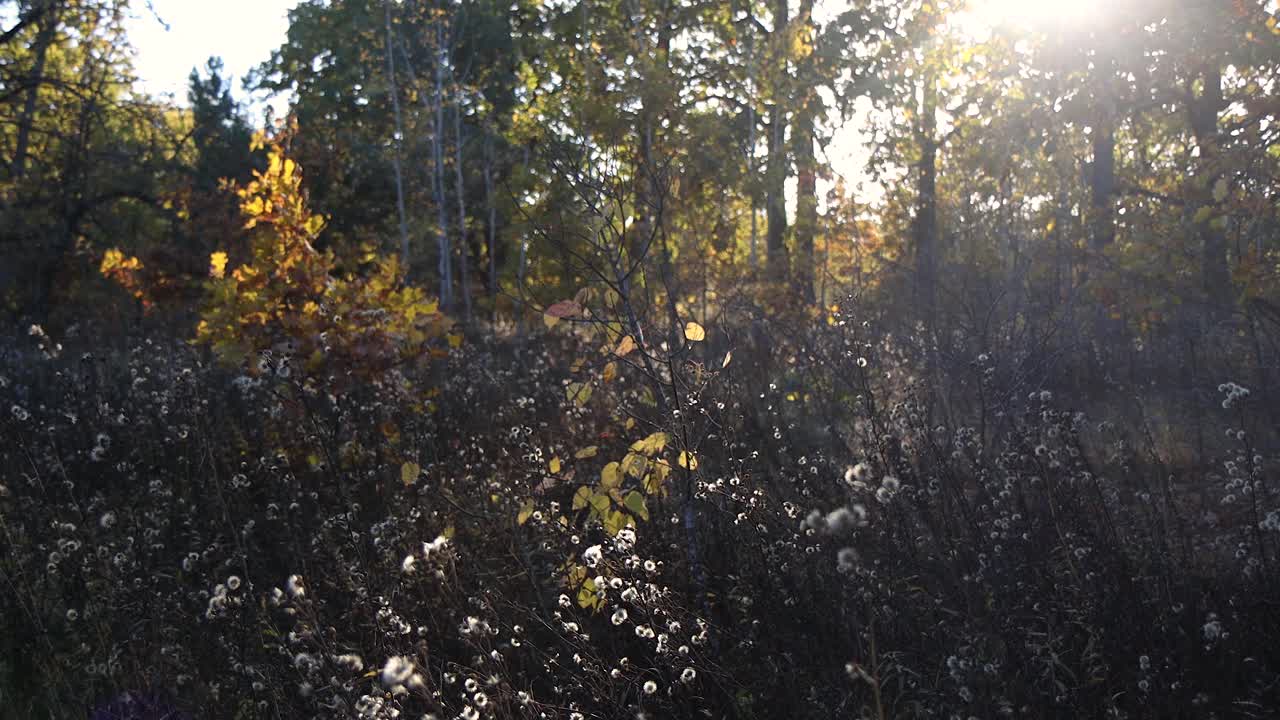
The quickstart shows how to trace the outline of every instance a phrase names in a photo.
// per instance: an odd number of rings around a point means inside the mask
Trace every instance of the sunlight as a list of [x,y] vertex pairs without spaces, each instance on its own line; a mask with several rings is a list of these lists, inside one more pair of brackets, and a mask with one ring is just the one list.
[[966,9],[952,18],[952,22],[967,35],[977,40],[985,39],[993,29],[1002,27],[1035,30],[1065,30],[1085,28],[1094,23],[1106,12],[1103,0],[1074,0],[1070,2],[1046,2],[1039,0],[972,0]]

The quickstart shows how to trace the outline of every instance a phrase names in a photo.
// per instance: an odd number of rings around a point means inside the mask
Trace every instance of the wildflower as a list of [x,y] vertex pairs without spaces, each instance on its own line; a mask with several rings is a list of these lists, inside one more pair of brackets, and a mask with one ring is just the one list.
[[1202,628],[1202,635],[1207,642],[1212,642],[1223,636],[1223,630],[1221,622],[1217,618],[1216,614],[1210,613],[1207,621]]
[[623,608],[618,608],[613,614],[611,618],[612,624],[616,626],[620,625],[626,621],[628,615],[626,610]]
[[443,535],[439,535],[432,542],[423,544],[423,555],[424,559],[429,559],[433,554],[442,552],[447,547],[448,539]]
[[898,478],[894,476],[885,476],[882,480],[882,487],[890,493],[897,493],[900,489],[901,484]]
[[410,574],[414,572],[416,561],[415,555],[406,555],[401,564],[401,573]]
[[601,546],[597,544],[586,549],[583,553],[583,559],[587,566],[593,568],[597,566],[603,558],[603,552]]
[[691,667],[686,667],[682,672],[680,676],[681,682],[688,684],[692,682],[696,679],[696,671]]
[[364,666],[363,660],[359,655],[353,654],[341,654],[330,657],[335,664],[352,672],[359,672],[363,670]]
[[400,686],[410,679],[414,671],[414,663],[405,656],[392,656],[385,663],[380,673],[381,681],[389,688]]
[[652,695],[657,692],[658,687],[656,682],[652,680],[649,680],[644,683],[643,688],[643,692],[647,695]]
[[293,574],[287,578],[286,589],[291,598],[297,599],[305,596],[305,588],[303,584],[303,580],[301,576],[297,574]]
[[855,528],[858,522],[850,510],[845,507],[838,507],[827,514],[827,532],[834,534],[844,534]]
[[846,470],[844,478],[846,483],[852,485],[856,482],[865,482],[868,478],[871,471],[869,466],[865,462],[860,462]]
[[856,567],[858,563],[858,554],[853,548],[849,547],[841,548],[837,553],[837,569],[843,573],[848,573],[853,571]]

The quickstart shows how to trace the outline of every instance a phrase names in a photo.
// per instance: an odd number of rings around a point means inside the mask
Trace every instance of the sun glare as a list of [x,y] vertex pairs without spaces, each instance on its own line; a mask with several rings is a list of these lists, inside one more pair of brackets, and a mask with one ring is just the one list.
[[1104,0],[1070,0],[1066,2],[1052,2],[1048,0],[971,0],[967,8],[953,19],[964,32],[976,38],[982,38],[997,28],[1007,28],[1042,31],[1082,29],[1098,21],[1105,13]]

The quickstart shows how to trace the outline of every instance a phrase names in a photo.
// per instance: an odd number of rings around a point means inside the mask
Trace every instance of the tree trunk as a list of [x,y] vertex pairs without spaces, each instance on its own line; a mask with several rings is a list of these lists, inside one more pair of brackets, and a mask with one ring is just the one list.
[[785,203],[785,183],[788,172],[785,142],[786,114],[784,107],[788,54],[787,29],[789,21],[787,0],[775,0],[773,14],[773,29],[771,38],[776,55],[774,62],[773,102],[770,109],[768,147],[768,167],[765,175],[767,226],[766,231],[767,275],[773,281],[784,282],[789,274],[789,261],[785,244],[787,221]]
[[749,78],[746,96],[748,115],[748,139],[746,161],[750,185],[750,233],[749,260],[750,267],[753,272],[759,269],[758,252],[758,195],[754,186],[756,175],[755,157],[757,141],[756,93],[758,89],[756,85],[756,62],[754,48],[754,28],[748,26],[748,33],[746,38],[749,69]]
[[394,116],[395,136],[393,140],[393,165],[399,226],[400,248],[400,258],[403,272],[407,274],[410,268],[410,245],[404,195],[403,173],[401,164],[403,136],[403,124],[397,84],[394,56],[394,38],[392,27],[391,0],[384,0],[388,83],[388,89],[392,102]]
[[44,83],[44,74],[49,49],[56,36],[61,4],[52,0],[46,0],[51,5],[43,11],[38,21],[39,27],[32,49],[35,58],[31,74],[31,84],[27,92],[19,122],[11,175],[15,182],[21,181],[25,174],[31,134],[34,124],[40,88]]
[[485,160],[483,168],[487,217],[486,230],[487,234],[488,290],[491,306],[492,320],[497,321],[497,300],[498,292],[497,273],[496,206],[494,200],[493,179],[494,145],[492,134],[486,134],[485,149]]
[[[459,272],[465,320],[470,321],[472,314],[469,268],[469,244],[467,240],[467,228],[465,182],[463,170],[463,149],[465,137],[463,131],[461,89],[455,94],[454,121],[455,149],[454,157],[455,189],[457,208],[457,221],[459,236],[458,246],[460,263]],[[453,82],[452,69],[450,73]]]
[[[797,203],[794,236],[794,282],[801,298],[811,305],[815,299],[814,264],[814,243],[818,220],[817,209],[818,204],[816,182],[818,167],[815,153],[816,125],[822,103],[816,91],[817,80],[812,71],[813,57],[803,58],[797,71],[796,96],[793,100],[797,108],[792,125],[792,137],[797,179]],[[802,0],[798,19],[811,39],[817,33],[812,18],[814,0]]]
[[1190,122],[1199,150],[1199,160],[1196,177],[1192,179],[1193,223],[1202,250],[1202,288],[1212,316],[1221,316],[1228,311],[1233,301],[1227,254],[1227,242],[1217,208],[1219,200],[1216,196],[1218,183],[1224,179],[1219,144],[1218,115],[1227,106],[1222,91],[1221,68],[1214,62],[1201,69],[1200,77],[1203,87],[1200,96],[1191,96],[1188,107]]
[[442,308],[449,309],[453,306],[452,264],[452,251],[448,228],[444,171],[444,158],[443,137],[445,132],[443,103],[445,70],[448,62],[448,52],[443,22],[438,17],[435,21],[437,55],[436,59],[434,93],[434,118],[432,148],[435,202],[437,210],[438,268],[441,284],[440,301]]
[[436,52],[434,75],[434,86],[430,94],[423,92],[411,59],[403,44],[399,43],[401,53],[405,63],[405,68],[423,111],[432,116],[431,158],[431,181],[432,193],[437,215],[436,235],[438,258],[437,268],[440,282],[439,303],[445,309],[452,307],[453,297],[451,246],[449,237],[444,174],[444,155],[443,138],[445,130],[443,113],[444,73],[448,62],[448,50],[443,18],[438,17],[433,20],[435,35],[434,39]]
[[918,131],[921,154],[917,176],[917,213],[914,230],[915,250],[916,302],[921,318],[928,324],[933,323],[936,292],[937,216],[936,182],[937,168],[937,121],[936,116],[937,92],[935,71],[928,69],[923,74],[921,107]]

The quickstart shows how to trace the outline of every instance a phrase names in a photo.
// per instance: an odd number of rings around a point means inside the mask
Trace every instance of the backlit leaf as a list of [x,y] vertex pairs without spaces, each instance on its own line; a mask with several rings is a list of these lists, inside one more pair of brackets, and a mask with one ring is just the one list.
[[634,515],[646,521],[649,521],[649,514],[645,502],[644,496],[636,491],[631,491],[626,497],[624,503],[624,507]]
[[401,465],[400,477],[404,485],[412,485],[419,478],[421,470],[420,466],[414,462],[406,462]]
[[624,357],[631,352],[635,350],[636,344],[632,336],[628,335],[621,340],[613,351],[616,356],[620,357]]
[[698,466],[698,462],[695,455],[686,451],[681,451],[678,460],[679,466],[691,470],[696,470]]

